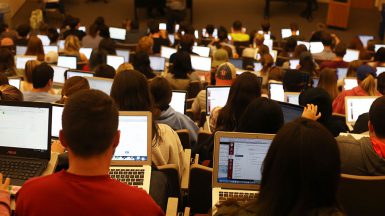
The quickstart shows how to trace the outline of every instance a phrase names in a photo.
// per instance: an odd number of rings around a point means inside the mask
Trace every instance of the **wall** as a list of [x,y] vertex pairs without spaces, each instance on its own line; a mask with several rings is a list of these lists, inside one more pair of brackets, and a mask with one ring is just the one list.
[[27,0],[0,0],[0,2],[8,3],[10,5],[11,11],[11,16],[13,17],[14,15],[25,2]]

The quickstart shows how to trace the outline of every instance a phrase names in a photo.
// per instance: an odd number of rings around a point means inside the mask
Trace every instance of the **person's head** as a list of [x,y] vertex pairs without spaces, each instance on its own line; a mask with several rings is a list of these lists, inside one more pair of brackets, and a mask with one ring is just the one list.
[[116,47],[115,43],[112,39],[108,38],[105,38],[101,40],[99,44],[98,49],[102,49],[106,51],[109,55],[116,55]]
[[194,35],[188,34],[186,34],[182,36],[180,42],[180,50],[188,52],[192,52],[192,49],[194,45],[195,39]]
[[146,76],[146,78],[150,79],[156,76],[154,74],[152,69],[150,63],[149,55],[145,52],[144,51],[140,51],[135,54],[133,58],[133,63],[134,69],[140,72],[144,75]]
[[98,27],[107,25],[105,24],[105,20],[103,16],[97,16],[99,17],[95,17],[97,18],[95,19],[93,24],[97,26]]
[[261,23],[261,27],[262,31],[266,33],[270,31],[270,24],[269,20],[265,20]]
[[193,71],[191,62],[191,58],[189,53],[184,51],[180,51],[176,53],[175,54],[174,59],[172,63],[172,70],[169,72],[172,72],[174,76],[175,79],[187,79],[188,77],[187,75],[191,73]]
[[308,103],[309,104],[312,104],[317,105],[318,109],[318,113],[321,113],[321,116],[317,121],[321,123],[326,123],[332,116],[332,100],[330,96],[326,90],[322,88],[318,87],[316,88],[310,88],[301,93],[299,97],[299,104],[302,106],[306,107]]
[[378,49],[376,53],[375,51],[374,60],[374,61],[383,62],[385,62],[385,48],[383,47],[382,47]]
[[314,72],[316,66],[313,59],[312,54],[310,52],[306,51],[301,54],[299,59],[300,59],[299,63],[300,67],[300,70],[305,72],[312,73]]
[[297,23],[293,22],[291,22],[290,25],[290,30],[291,28],[292,35],[296,35],[298,30],[299,30],[299,25]]
[[57,43],[59,36],[59,34],[56,28],[50,27],[48,30],[47,35],[50,40],[51,45],[52,44]]
[[323,46],[327,47],[331,47],[333,42],[333,40],[331,34],[327,32],[323,31],[323,33],[321,35],[321,41],[323,45]]
[[274,138],[268,151],[263,163],[261,185],[259,198],[256,202],[258,215],[310,215],[315,210],[327,207],[339,209],[336,196],[340,177],[340,161],[339,150],[336,141],[330,132],[320,124],[312,120],[301,118],[284,125],[278,132]]
[[281,81],[283,80],[284,74],[284,70],[280,67],[273,66],[270,70],[268,74],[268,80]]
[[229,58],[228,52],[224,49],[220,48],[221,49],[217,49],[214,53],[213,56],[212,67],[217,67],[221,64],[227,62],[228,62]]
[[33,55],[37,56],[39,60],[44,60],[44,55],[45,55],[42,42],[37,36],[33,35],[31,36],[30,37],[27,45],[27,49],[25,55]]
[[362,65],[362,62],[357,60],[353,60],[355,61],[350,62],[348,67],[347,76],[348,77],[356,77],[358,67]]
[[134,70],[134,68],[132,64],[128,63],[124,63],[122,64],[117,68],[116,73],[117,74],[123,71],[130,70]]
[[239,76],[235,79],[230,88],[228,99],[225,105],[220,112],[218,117],[216,130],[232,131],[238,126],[239,120],[245,109],[248,104],[253,100],[261,96],[261,84],[258,78],[255,74],[248,72],[244,72]]
[[95,72],[94,76],[97,77],[108,78],[112,79],[114,78],[116,73],[115,69],[111,66],[106,64],[101,64],[103,65],[100,65],[95,68]]
[[287,69],[283,77],[283,87],[286,93],[287,92],[300,92],[306,88],[309,81],[309,73],[302,71],[301,71],[294,69]]
[[32,83],[32,73],[36,66],[37,66],[41,64],[41,62],[36,60],[30,60],[26,62],[25,67],[25,75],[26,79],[25,81],[29,83]]
[[216,81],[216,85],[221,86],[230,86],[236,78],[236,69],[234,65],[228,62],[226,62],[219,65],[216,71],[215,77]]
[[297,45],[297,41],[294,37],[290,37],[286,39],[286,43],[284,47],[284,51],[287,52],[294,52],[295,49]]
[[377,78],[377,88],[378,92],[379,92],[383,95],[385,95],[385,73],[381,73]]
[[242,22],[238,20],[237,20],[233,22],[232,29],[233,31],[238,32],[242,30]]
[[376,94],[376,80],[375,82],[376,74],[375,69],[367,65],[362,65],[357,68],[357,80],[358,84],[364,91],[368,93],[369,96],[375,96]]
[[69,159],[71,162],[71,157],[76,157],[88,159],[96,156],[98,157],[106,155],[106,158],[111,158],[114,150],[117,146],[119,142],[118,121],[118,110],[112,98],[111,98],[106,94],[97,90],[83,90],[76,93],[69,98],[64,108],[62,116],[62,129],[59,136],[61,142],[68,150],[70,158]]
[[209,24],[207,25],[206,26],[206,31],[209,36],[212,36],[214,32],[215,28],[214,25],[210,24]]
[[22,38],[27,38],[31,30],[31,29],[30,25],[26,24],[22,24],[18,26],[16,30],[17,30],[18,36]]
[[65,52],[74,53],[78,53],[81,47],[80,42],[77,36],[72,35],[68,35],[65,40],[65,43],[64,48]]
[[336,45],[334,49],[334,53],[335,53],[337,57],[342,58],[345,56],[347,48],[345,43],[341,42],[340,43]]
[[364,49],[364,46],[362,42],[359,37],[360,36],[355,36],[350,42],[348,49],[349,47],[349,49],[362,50]]
[[122,71],[121,73],[117,74],[113,82],[111,90],[111,96],[115,101],[117,105],[121,111],[151,111],[152,107],[152,102],[147,80],[145,76],[139,72],[135,70],[131,70],[129,71]]
[[168,109],[171,101],[172,95],[172,90],[171,86],[167,80],[168,79],[166,79],[162,77],[157,77],[150,81],[150,90],[152,94],[154,100],[154,104],[156,108],[160,109],[160,111],[164,111]]
[[263,45],[264,39],[264,35],[259,33],[256,33],[254,39],[256,46],[259,46]]
[[36,89],[44,89],[48,92],[51,88],[53,83],[53,79],[54,71],[52,67],[46,63],[42,63],[38,65],[37,65],[32,72],[32,80],[33,88]]
[[159,33],[160,29],[159,31],[159,23],[155,21],[151,21],[148,23],[148,27],[151,34],[154,34]]
[[14,40],[10,37],[2,37],[4,38],[0,39],[0,46],[3,47],[7,48],[11,50],[15,49],[14,48]]
[[87,33],[92,37],[94,38],[98,35],[99,29],[97,25],[93,24],[92,25],[91,24],[87,30]]
[[0,86],[0,101],[14,101],[19,102],[23,101],[23,94],[20,90],[13,86],[8,84],[5,84]]
[[282,127],[284,123],[284,119],[282,109],[278,103],[270,99],[263,97],[258,97],[249,103],[245,109],[239,121],[238,128],[237,126],[236,131],[240,132],[257,133],[261,133],[276,134],[281,127]]
[[15,63],[13,54],[9,49],[5,48],[0,48],[0,73],[3,72],[7,70],[15,67]]
[[80,23],[80,19],[76,17],[71,17],[73,18],[69,20],[69,27],[72,29],[77,29],[79,27]]
[[375,135],[374,136],[380,139],[385,139],[385,96],[383,96],[378,98],[373,102],[369,111],[369,131],[371,136]]
[[332,100],[333,100],[337,97],[338,93],[337,82],[337,75],[335,70],[328,68],[323,68],[325,69],[321,70],[319,80],[318,87],[319,87],[325,90],[329,95]]
[[60,103],[61,103],[65,104],[69,97],[82,90],[89,90],[90,88],[88,81],[86,78],[78,76],[73,76],[75,77],[71,77],[65,81],[64,85],[63,85],[61,93],[62,97],[60,101]]
[[269,54],[264,54],[261,58],[261,63],[263,68],[262,69],[263,72],[268,72],[270,68],[274,65],[274,61],[273,57]]
[[303,44],[299,44],[301,45],[297,45],[294,50],[293,58],[299,58],[303,52],[307,52],[308,51],[307,47]]
[[106,50],[102,49],[93,49],[93,51],[91,53],[90,59],[89,61],[91,70],[93,70],[98,66],[104,64],[106,64],[107,60],[107,58],[108,52]]
[[226,28],[222,26],[220,26],[218,30],[218,38],[220,41],[224,41],[228,40],[228,32]]
[[140,38],[136,47],[136,52],[140,52],[142,51],[148,53],[146,54],[150,54],[152,53],[152,49],[154,42],[154,41],[151,37],[147,36],[143,36],[145,37]]

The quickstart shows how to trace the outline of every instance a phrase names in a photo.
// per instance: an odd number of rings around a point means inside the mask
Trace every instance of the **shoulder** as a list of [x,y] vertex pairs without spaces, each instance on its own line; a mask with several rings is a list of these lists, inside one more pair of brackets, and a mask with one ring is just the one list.
[[175,131],[169,126],[165,124],[159,123],[158,126],[158,132],[161,134],[165,134],[165,136],[172,135],[174,134],[177,135]]
[[27,194],[31,192],[34,193],[34,191],[44,191],[48,188],[52,187],[52,185],[55,185],[60,178],[59,176],[61,176],[61,172],[50,175],[33,178],[27,181],[23,184],[23,187],[19,190],[18,195],[18,196],[23,194],[26,193],[28,193]]

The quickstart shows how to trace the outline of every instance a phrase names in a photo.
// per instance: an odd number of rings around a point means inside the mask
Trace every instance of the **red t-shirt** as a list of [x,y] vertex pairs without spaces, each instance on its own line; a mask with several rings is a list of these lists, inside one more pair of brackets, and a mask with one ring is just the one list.
[[161,209],[144,190],[132,187],[111,178],[107,175],[103,176],[80,176],[69,173],[64,170],[52,175],[41,177],[30,180],[25,183],[16,196],[16,215],[21,216],[25,215],[32,216],[51,216],[88,215],[97,216],[118,215],[122,216],[137,215],[165,215]]

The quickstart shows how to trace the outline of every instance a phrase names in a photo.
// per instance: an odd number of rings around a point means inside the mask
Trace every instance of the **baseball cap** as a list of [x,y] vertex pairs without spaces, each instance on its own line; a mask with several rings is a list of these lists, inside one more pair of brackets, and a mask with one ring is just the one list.
[[216,85],[223,85],[227,86],[232,84],[232,82],[236,77],[236,70],[234,65],[228,62],[224,63],[222,63],[218,68],[216,72],[215,79],[216,77]]
[[357,68],[357,79],[361,81],[363,81],[370,73],[375,79],[376,77],[376,73],[375,69],[367,65],[362,65]]
[[214,54],[213,57],[212,67],[216,67],[223,63],[227,62],[229,58],[228,55],[227,51],[224,49],[217,49]]

